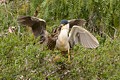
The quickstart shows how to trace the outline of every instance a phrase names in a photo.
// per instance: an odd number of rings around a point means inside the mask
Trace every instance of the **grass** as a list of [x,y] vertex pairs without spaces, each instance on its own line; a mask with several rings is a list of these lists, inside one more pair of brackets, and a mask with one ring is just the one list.
[[[90,79],[94,80],[98,79],[118,80],[120,79],[120,54],[120,44],[119,37],[114,40],[112,40],[106,39],[105,43],[100,45],[97,49],[86,49],[81,46],[75,46],[71,52],[71,64],[67,63],[67,57],[62,56],[58,50],[51,51],[46,49],[46,47],[45,46],[43,51],[41,47],[43,45],[37,44],[37,40],[34,39],[33,35],[29,33],[30,34],[23,32],[25,33],[20,36],[17,35],[19,34],[9,34],[0,38],[0,73],[0,79],[9,80],[19,80],[23,79],[38,80],[38,79],[45,80],[43,79],[48,78],[51,80],[55,79],[56,80],[63,79],[68,80],[81,79],[85,80]],[[54,60],[55,56],[59,56],[59,59],[55,61]]]
[[[67,63],[67,53],[64,57],[60,52],[60,51],[55,49],[54,51],[49,50],[45,47],[47,46],[41,47],[44,45],[38,44],[38,39],[35,39],[32,33],[27,31],[24,27],[21,26],[20,31],[23,34],[20,34],[18,28],[15,33],[10,34],[1,36],[0,39],[0,80],[46,80],[44,79],[53,80],[119,80],[120,78],[120,39],[119,32],[117,32],[116,38],[112,39],[106,36],[107,37],[100,37],[99,35],[95,34],[100,43],[99,47],[95,49],[86,49],[79,45],[74,46],[74,48],[70,51],[71,53],[71,63]],[[20,2],[16,0],[17,1],[10,1],[6,6],[0,4],[0,34],[2,34],[6,33],[9,26],[13,26],[18,27],[18,25],[16,19],[19,15],[26,15],[33,14],[35,6],[34,8],[31,4],[30,6],[31,10],[29,14],[26,9],[29,6],[27,2],[20,0]],[[58,12],[55,17],[56,19],[57,17],[56,21],[53,16],[49,16],[50,14],[46,11],[45,18],[49,17],[47,20],[47,29],[49,32],[55,27],[59,25],[60,19],[58,18],[64,17],[64,16],[59,16],[62,12]],[[87,14],[84,14],[80,13],[75,15],[67,17],[65,12],[64,14],[66,18],[74,18],[80,15],[78,14],[82,14],[82,17],[86,17],[88,18],[89,17],[84,15],[90,15],[83,11]],[[49,5],[46,9],[48,8],[51,13],[51,15],[56,14],[53,12],[57,10],[52,8],[52,13],[50,9],[53,5],[60,6],[55,3],[49,7]],[[45,12],[43,12],[39,14],[39,18],[42,13],[43,14]],[[105,24],[107,24],[110,22],[109,18],[107,19],[109,22]],[[75,4],[73,0],[70,2]],[[63,9],[61,4],[61,7],[60,11],[62,9]],[[89,8],[90,4],[86,6]],[[70,8],[69,13],[70,12],[71,12],[70,10],[74,10]],[[37,2],[32,5],[38,4]],[[69,5],[73,5],[72,4],[68,4],[68,6],[70,7]],[[77,12],[78,10],[73,11],[73,12]],[[93,4],[94,2],[89,1]],[[85,4],[78,5],[81,6]],[[65,8],[66,10],[67,12],[67,8]],[[102,16],[102,13],[98,13],[101,14]],[[117,20],[116,17],[115,20]],[[34,2],[36,1],[31,1]],[[98,25],[100,24],[95,24]],[[82,11],[82,7],[81,8]]]

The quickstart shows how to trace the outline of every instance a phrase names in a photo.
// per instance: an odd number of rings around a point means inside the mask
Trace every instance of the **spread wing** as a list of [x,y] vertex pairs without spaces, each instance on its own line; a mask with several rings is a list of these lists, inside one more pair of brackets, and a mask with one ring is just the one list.
[[84,47],[89,48],[95,48],[99,46],[99,43],[97,39],[88,31],[82,27],[80,26],[75,26],[77,25],[73,26],[69,34],[69,42],[71,47],[72,47],[76,44],[81,43]]
[[68,20],[69,24],[70,24],[70,28],[71,28],[75,25],[80,26],[84,26],[86,24],[86,20],[82,19],[70,19],[72,20]]
[[34,35],[36,36],[34,37],[37,37],[42,34],[43,34],[43,30],[46,30],[46,21],[45,20],[34,17],[28,16],[19,16],[17,20],[19,24],[20,24],[31,27]]
[[17,20],[19,24],[20,24],[31,27],[32,29],[32,31],[35,37],[41,36],[39,37],[41,37],[41,41],[44,41],[46,36],[46,31],[47,33],[46,28],[46,21],[45,20],[34,17],[28,16],[19,16]]

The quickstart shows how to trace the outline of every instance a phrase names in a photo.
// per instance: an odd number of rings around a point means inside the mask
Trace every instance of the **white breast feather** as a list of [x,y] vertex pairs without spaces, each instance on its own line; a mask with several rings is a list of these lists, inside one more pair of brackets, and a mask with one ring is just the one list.
[[61,31],[56,42],[56,47],[62,51],[67,51],[69,48],[69,44],[68,40],[69,40],[68,36],[69,28],[66,28],[70,25],[65,25],[63,29],[61,29]]

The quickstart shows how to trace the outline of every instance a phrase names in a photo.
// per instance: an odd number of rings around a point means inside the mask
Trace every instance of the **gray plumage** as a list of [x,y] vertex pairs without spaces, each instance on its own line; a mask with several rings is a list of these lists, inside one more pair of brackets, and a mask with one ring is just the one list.
[[75,46],[73,45],[80,43],[78,44],[82,44],[83,47],[90,48],[95,48],[99,46],[99,43],[97,39],[88,31],[82,27],[80,26],[75,26],[77,25],[73,26],[69,34],[69,42],[71,47]]

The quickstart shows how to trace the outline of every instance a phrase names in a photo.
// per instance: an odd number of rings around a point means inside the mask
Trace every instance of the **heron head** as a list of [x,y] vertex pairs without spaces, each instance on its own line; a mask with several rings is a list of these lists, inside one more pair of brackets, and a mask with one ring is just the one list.
[[69,27],[68,20],[64,20],[66,19],[62,20],[61,19],[60,25],[60,29],[69,29]]
[[67,24],[68,24],[68,20],[64,20],[66,19],[62,20],[61,20],[60,24],[62,25],[60,26],[63,26]]

